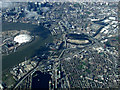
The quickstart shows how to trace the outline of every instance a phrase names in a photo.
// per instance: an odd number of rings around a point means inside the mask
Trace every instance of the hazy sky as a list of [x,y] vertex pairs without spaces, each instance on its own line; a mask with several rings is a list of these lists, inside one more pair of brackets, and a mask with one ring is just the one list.
[[[2,7],[2,8],[10,8],[13,7],[13,5],[12,2],[28,2],[28,1],[34,1],[34,2],[43,2],[43,1],[48,1],[49,2],[50,1],[50,2],[54,2],[55,1],[55,2],[66,2],[69,1],[69,2],[83,2],[84,1],[84,2],[103,2],[106,1],[106,2],[117,2],[120,1],[120,0],[2,0],[2,2],[1,2],[1,0],[0,0],[0,9]],[[6,3],[7,1],[8,3]],[[3,2],[3,3],[2,3]]]
[[[33,1],[39,1],[37,2],[44,1],[53,1],[51,2],[55,1],[60,2],[58,1],[66,2],[64,1],[77,2],[81,2],[85,1],[88,2],[86,1],[90,2],[88,1],[93,2],[91,1],[96,2],[100,2],[105,1],[112,2],[116,2],[120,1],[120,0],[3,0],[3,2],[7,2],[5,1],[12,2],[20,2]],[[0,1],[1,1],[2,0],[0,0]]]

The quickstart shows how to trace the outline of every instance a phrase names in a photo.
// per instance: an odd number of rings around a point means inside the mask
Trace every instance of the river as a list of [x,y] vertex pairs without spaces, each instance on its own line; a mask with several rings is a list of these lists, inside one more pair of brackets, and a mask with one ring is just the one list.
[[6,56],[2,56],[2,69],[3,71],[8,69],[9,68],[14,66],[25,60],[25,56],[26,58],[30,58],[34,56],[39,54],[39,56],[48,51],[49,50],[45,47],[45,43],[48,44],[46,43],[51,43],[53,40],[52,36],[49,31],[49,30],[43,27],[44,26],[39,26],[30,24],[22,23],[13,23],[3,22],[2,25],[2,29],[3,31],[12,30],[28,30],[33,34],[31,35],[37,36],[34,41],[30,42],[32,43],[27,43],[19,48],[18,49],[14,54],[14,52]]

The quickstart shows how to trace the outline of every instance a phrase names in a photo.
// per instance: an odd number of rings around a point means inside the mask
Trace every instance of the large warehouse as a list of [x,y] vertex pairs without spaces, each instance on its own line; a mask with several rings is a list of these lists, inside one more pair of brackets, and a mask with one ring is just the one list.
[[21,35],[17,35],[14,39],[14,41],[19,43],[20,44],[28,42],[31,40],[31,36],[27,34],[19,34]]

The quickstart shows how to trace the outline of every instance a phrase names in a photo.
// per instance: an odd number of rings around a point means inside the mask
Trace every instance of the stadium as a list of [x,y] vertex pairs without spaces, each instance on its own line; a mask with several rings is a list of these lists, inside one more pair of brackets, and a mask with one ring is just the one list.
[[20,44],[25,43],[31,41],[31,36],[27,34],[19,34],[21,35],[17,35],[14,39],[14,41]]

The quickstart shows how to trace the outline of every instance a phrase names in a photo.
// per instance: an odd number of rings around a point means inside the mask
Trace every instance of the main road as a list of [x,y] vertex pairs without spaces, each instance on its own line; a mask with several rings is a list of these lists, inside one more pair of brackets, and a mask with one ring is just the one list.
[[35,72],[38,67],[39,63],[39,61],[36,66],[25,75],[14,85],[13,89],[15,90],[22,82],[24,80],[31,74]]

